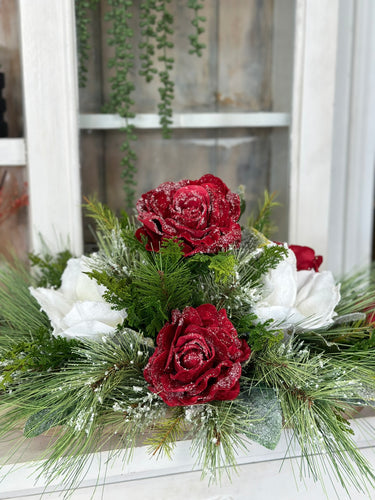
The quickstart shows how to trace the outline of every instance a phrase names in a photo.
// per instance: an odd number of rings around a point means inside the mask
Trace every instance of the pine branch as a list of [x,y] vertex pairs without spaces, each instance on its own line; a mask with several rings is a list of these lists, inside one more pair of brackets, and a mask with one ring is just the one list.
[[249,423],[249,416],[243,411],[244,407],[235,407],[232,402],[224,401],[202,405],[198,405],[200,406],[192,411],[189,406],[184,410],[188,412],[187,419],[192,425],[190,432],[192,439],[192,444],[191,448],[192,454],[196,457],[197,465],[202,468],[202,478],[209,475],[209,482],[220,482],[223,470],[230,480],[232,472],[237,472],[237,466],[236,456],[238,452],[247,450],[248,440],[243,437],[243,430]]
[[85,210],[88,217],[93,219],[96,222],[98,230],[102,233],[107,236],[111,235],[112,231],[120,229],[120,225],[119,221],[111,209],[105,205],[101,203],[94,197],[85,197],[84,199],[86,203],[83,206]]
[[[32,297],[29,291],[29,286],[34,285],[33,280],[25,266],[20,262],[16,261],[13,265],[8,264],[3,266],[0,270],[0,317],[1,319],[0,330],[14,336],[18,335],[22,336],[40,328],[49,328],[50,324],[46,315],[40,311],[40,307],[36,300]],[[0,349],[3,342],[6,346],[8,342],[7,337],[0,336]]]
[[157,423],[151,437],[147,439],[145,444],[148,445],[148,451],[153,455],[159,457],[165,455],[170,459],[172,452],[176,445],[178,440],[183,436],[186,426],[184,411],[182,407],[177,407],[172,410],[170,415],[162,421]]
[[254,210],[248,220],[248,227],[253,228],[265,235],[268,238],[275,230],[275,228],[271,221],[271,213],[274,207],[279,206],[281,204],[275,201],[276,197],[276,193],[269,194],[267,190],[264,191],[264,200],[263,204],[259,201],[257,214]]
[[308,348],[302,344],[294,344],[290,343],[287,347],[269,350],[257,357],[255,367],[255,378],[277,389],[286,426],[293,428],[294,436],[302,450],[302,459],[314,478],[322,480],[322,468],[329,470],[332,482],[338,480],[345,489],[349,482],[360,491],[365,491],[364,478],[369,486],[374,486],[375,477],[369,465],[359,452],[351,438],[350,424],[341,416],[348,413],[353,405],[366,404],[373,405],[365,391],[375,394],[375,384],[371,375],[373,362],[367,363],[365,355],[355,364],[341,354],[328,356],[321,355],[311,355]]

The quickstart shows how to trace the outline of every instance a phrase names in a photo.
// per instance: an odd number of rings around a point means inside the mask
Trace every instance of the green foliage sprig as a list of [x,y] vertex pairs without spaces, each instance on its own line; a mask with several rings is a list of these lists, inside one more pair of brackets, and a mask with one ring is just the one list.
[[55,257],[50,254],[41,255],[30,253],[29,258],[31,265],[37,268],[37,272],[36,285],[39,287],[46,287],[59,288],[61,285],[61,277],[68,261],[72,256],[71,252],[67,250],[57,253]]
[[[287,250],[282,246],[273,244],[257,230],[246,230],[239,249],[184,257],[182,242],[177,239],[163,241],[158,252],[147,251],[144,242],[136,240],[134,222],[124,214],[118,219],[104,204],[88,199],[85,204],[90,217],[97,222],[98,251],[85,260],[92,270],[88,275],[106,287],[105,298],[114,308],[123,309],[125,318],[114,333],[99,340],[80,338],[73,341],[53,336],[50,322],[29,292],[29,287],[41,282],[50,287],[60,286],[60,278],[70,254],[60,253],[55,260],[47,255],[33,257],[34,262],[40,269],[40,274],[30,273],[20,263],[0,269],[0,412],[1,416],[0,439],[19,425],[24,425],[24,437],[31,438],[52,429],[56,439],[51,441],[41,470],[50,482],[60,475],[69,488],[77,487],[93,453],[100,450],[116,437],[116,448],[112,456],[121,453],[127,461],[138,444],[148,444],[150,454],[170,456],[177,441],[185,437],[192,439],[192,450],[197,462],[211,481],[219,481],[223,470],[229,477],[235,468],[238,450],[247,450],[248,441],[254,441],[269,449],[274,449],[279,441],[283,425],[291,429],[291,447],[295,441],[301,450],[302,466],[313,478],[320,479],[331,467],[330,478],[346,487],[350,483],[360,490],[375,486],[375,475],[354,444],[350,425],[345,416],[363,405],[375,409],[375,370],[374,325],[367,323],[366,313],[374,310],[373,274],[343,283],[343,306],[336,309],[341,313],[332,323],[315,331],[300,331],[297,325],[277,330],[271,320],[262,324],[253,312],[253,306],[262,294],[266,274],[284,258]],[[199,306],[207,303],[224,309],[238,333],[241,344],[246,338],[253,352],[241,365],[237,362],[239,393],[233,401],[217,401],[172,408],[151,390],[143,372],[156,349],[163,346],[153,339],[171,318],[173,310]],[[181,349],[183,362],[198,362],[198,368],[214,376],[210,356],[217,349],[207,342],[202,364],[195,354],[201,336],[204,342],[209,338],[198,325],[192,330],[184,330],[185,339],[167,328],[175,349]],[[173,363],[173,348],[158,360],[168,371]],[[201,380],[202,372],[198,372],[198,384]]]
[[2,373],[0,385],[1,389],[5,390],[15,382],[17,373],[22,372],[33,371],[44,372],[50,370],[59,370],[69,362],[74,359],[73,348],[80,344],[77,340],[70,340],[60,337],[54,337],[48,328],[44,327],[40,327],[39,329],[27,335],[21,340],[13,342],[8,350],[1,352],[0,359],[0,363],[2,367]]
[[281,204],[275,201],[276,197],[276,193],[269,194],[267,190],[264,193],[264,199],[263,203],[259,202],[257,210],[252,212],[248,220],[248,227],[252,228],[258,231],[268,237],[276,230],[272,223],[270,216],[272,211],[274,207],[279,206]]

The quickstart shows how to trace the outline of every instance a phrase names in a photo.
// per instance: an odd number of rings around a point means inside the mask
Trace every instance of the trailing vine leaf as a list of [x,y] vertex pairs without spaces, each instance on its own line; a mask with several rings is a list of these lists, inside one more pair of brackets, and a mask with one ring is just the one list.
[[199,11],[204,8],[203,1],[199,3],[199,0],[188,0],[188,7],[194,11],[194,18],[191,22],[195,29],[195,33],[190,35],[189,36],[190,43],[192,48],[189,51],[190,54],[195,54],[199,57],[203,56],[202,55],[202,50],[207,46],[199,40],[200,35],[205,31],[201,24],[207,21],[205,17],[199,15]]
[[162,128],[162,134],[164,138],[171,138],[171,132],[170,126],[172,123],[172,102],[174,98],[174,83],[171,79],[170,73],[173,69],[174,58],[169,55],[167,52],[175,46],[169,37],[175,32],[172,27],[174,19],[171,13],[167,10],[167,6],[172,0],[159,0],[156,8],[161,14],[157,22],[156,29],[156,33],[157,49],[162,51],[162,55],[157,59],[164,64],[164,69],[158,73],[162,87],[158,87],[161,102],[158,104],[160,121]]
[[87,82],[87,63],[89,56],[90,47],[89,42],[90,36],[88,28],[89,20],[88,11],[96,8],[100,0],[75,0],[76,29],[77,33],[78,55],[78,73],[79,87],[84,88]]
[[133,16],[132,12],[133,0],[108,0],[108,4],[111,9],[105,14],[105,19],[111,26],[108,30],[109,39],[108,44],[114,47],[114,55],[109,60],[108,65],[110,69],[114,69],[115,75],[110,77],[111,91],[108,104],[104,107],[106,111],[116,113],[121,117],[125,119],[126,126],[119,130],[125,134],[125,139],[120,148],[123,154],[121,161],[126,204],[129,208],[134,206],[135,191],[134,187],[136,184],[134,178],[136,171],[135,163],[137,158],[131,143],[137,139],[134,133],[134,125],[130,124],[128,119],[135,116],[133,109],[134,101],[131,96],[135,88],[134,84],[131,79],[131,72],[134,66],[134,53],[132,40],[134,35],[133,30],[130,25],[130,21]]
[[140,20],[141,42],[139,43],[141,66],[139,73],[141,76],[145,77],[147,83],[152,81],[157,71],[154,64],[155,48],[154,42],[156,41],[156,33],[155,29],[156,19],[156,0],[147,0],[140,3]]

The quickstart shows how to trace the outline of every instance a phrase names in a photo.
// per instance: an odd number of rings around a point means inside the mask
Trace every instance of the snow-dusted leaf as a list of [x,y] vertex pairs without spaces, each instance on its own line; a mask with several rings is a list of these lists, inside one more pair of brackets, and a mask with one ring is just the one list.
[[244,433],[253,441],[257,442],[268,449],[274,449],[279,441],[281,435],[282,423],[282,413],[280,403],[273,388],[261,387],[253,387],[250,391],[240,394],[239,401],[247,405],[251,422],[250,426],[244,429]]
[[30,438],[35,437],[60,424],[66,419],[66,415],[68,414],[68,410],[61,411],[52,411],[49,409],[43,409],[30,416],[26,422],[24,429],[24,436]]

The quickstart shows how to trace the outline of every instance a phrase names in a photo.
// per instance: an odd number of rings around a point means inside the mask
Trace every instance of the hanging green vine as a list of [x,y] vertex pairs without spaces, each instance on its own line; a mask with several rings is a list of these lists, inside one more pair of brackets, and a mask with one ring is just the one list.
[[[110,78],[111,91],[109,101],[104,107],[104,112],[115,113],[125,119],[126,126],[120,130],[126,135],[121,147],[123,154],[121,162],[126,204],[129,208],[134,206],[135,192],[136,156],[132,144],[137,138],[134,132],[134,126],[128,121],[134,117],[134,101],[131,96],[135,89],[134,80],[135,55],[137,54],[141,63],[139,73],[149,83],[157,75],[160,81],[159,93],[160,99],[158,106],[163,138],[171,138],[172,106],[174,95],[174,83],[171,76],[175,59],[171,55],[174,45],[172,37],[174,18],[168,7],[172,0],[145,0],[139,3],[132,0],[106,0],[109,8],[104,18],[110,25],[108,32],[108,45],[114,47],[114,55],[110,59],[107,66],[115,72]],[[87,62],[89,50],[88,10],[97,6],[100,0],[75,0],[79,57],[79,76],[80,86],[85,86],[87,79]],[[187,6],[193,11],[194,17],[190,22],[194,28],[194,33],[189,36],[190,48],[189,53],[201,56],[204,46],[199,37],[204,31],[203,25],[205,18],[199,14],[203,7],[203,1],[187,0]],[[139,19],[140,41],[137,52],[133,42],[134,33],[131,24],[135,8],[139,8]]]
[[141,42],[139,43],[141,67],[139,74],[145,78],[146,82],[152,81],[157,70],[154,66],[155,47],[153,42],[156,38],[155,23],[156,25],[156,16],[155,12],[156,4],[156,0],[145,0],[140,5],[140,20]]
[[79,87],[85,87],[87,80],[87,63],[89,56],[90,47],[89,42],[90,36],[88,28],[89,22],[89,10],[95,8],[100,0],[75,0],[75,9],[77,32],[78,58],[78,75]]
[[132,29],[129,23],[133,16],[131,9],[133,6],[133,0],[108,0],[108,5],[112,8],[105,14],[105,19],[111,26],[108,31],[108,45],[114,47],[114,55],[109,59],[108,64],[109,68],[113,68],[115,72],[114,76],[110,76],[111,91],[108,102],[105,107],[105,111],[118,114],[125,119],[126,126],[120,129],[125,135],[125,139],[122,143],[120,148],[123,154],[121,161],[122,171],[122,177],[124,182],[125,200],[128,207],[132,207],[134,203],[135,191],[134,187],[136,184],[134,178],[136,171],[135,163],[136,161],[136,155],[132,147],[131,142],[138,139],[134,133],[134,125],[129,123],[129,119],[135,116],[132,110],[134,103],[131,94],[135,89],[135,85],[131,80],[130,73],[134,66],[134,55],[132,39],[134,34]]
[[170,73],[173,69],[174,58],[169,56],[168,51],[175,46],[169,37],[174,33],[172,26],[174,21],[173,17],[167,9],[167,5],[172,0],[161,0],[156,8],[161,14],[156,27],[157,37],[156,35],[157,47],[163,54],[157,58],[163,64],[163,69],[159,72],[159,76],[162,87],[159,87],[160,101],[158,105],[159,110],[160,122],[162,129],[163,138],[170,138],[171,134],[172,114],[172,102],[174,98],[174,84],[171,78]]
[[188,0],[188,7],[193,9],[195,17],[191,22],[195,29],[195,33],[190,35],[189,36],[190,43],[192,47],[189,51],[190,54],[195,54],[199,57],[203,56],[202,55],[202,51],[206,46],[205,44],[200,42],[200,36],[204,31],[202,25],[206,20],[205,16],[200,16],[199,13],[200,10],[203,9],[203,2],[199,2],[198,0]]

